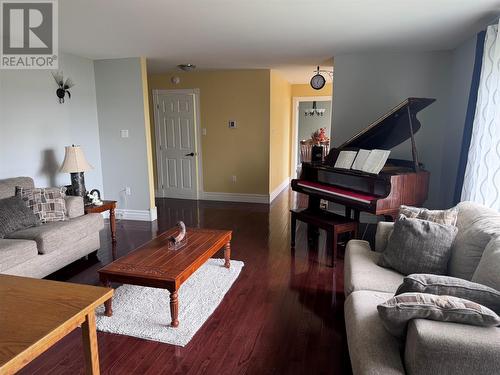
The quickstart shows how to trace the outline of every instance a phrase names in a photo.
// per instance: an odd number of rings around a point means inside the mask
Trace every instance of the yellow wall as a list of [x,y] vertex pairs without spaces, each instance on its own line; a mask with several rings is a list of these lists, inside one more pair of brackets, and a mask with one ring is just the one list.
[[291,88],[292,92],[292,97],[297,97],[320,96],[332,96],[333,87],[332,83],[328,83],[320,90],[316,90],[311,87],[309,83],[305,84],[293,84]]
[[291,84],[283,78],[279,72],[272,70],[270,76],[270,159],[269,169],[270,173],[269,192],[273,191],[286,179],[290,176],[289,171],[290,159],[291,151],[290,153],[291,96]]
[[154,130],[152,131],[151,127],[152,123],[150,115],[150,108],[149,103],[150,103],[148,86],[147,67],[147,63],[146,58],[142,57],[140,58],[141,70],[141,76],[143,92],[144,114],[146,142],[147,158],[148,178],[150,201],[150,208],[154,208],[155,206],[154,172],[153,161],[153,155],[152,132],[154,135]]
[[[200,89],[200,105],[201,127],[207,129],[207,135],[202,137],[203,186],[205,192],[215,192],[261,194],[269,194],[269,167],[270,75],[269,70],[219,70],[215,71],[174,72],[149,76],[149,89]],[[228,129],[228,120],[236,120],[237,129]],[[177,86],[171,83],[171,76],[179,76],[181,81]],[[237,176],[237,183],[232,182],[232,175]]]

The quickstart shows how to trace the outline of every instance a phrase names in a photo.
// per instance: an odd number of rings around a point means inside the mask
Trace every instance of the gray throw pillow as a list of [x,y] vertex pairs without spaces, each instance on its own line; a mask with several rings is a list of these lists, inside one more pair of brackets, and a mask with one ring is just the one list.
[[378,260],[378,265],[388,268],[391,268],[405,275],[416,273],[445,274],[447,269],[447,265],[450,255],[450,250],[457,231],[456,226],[444,225],[424,220],[407,218],[401,214],[394,225],[394,229],[386,248]]
[[409,218],[414,218],[431,221],[441,224],[448,225],[456,225],[459,210],[456,206],[447,210],[430,210],[426,208],[421,208],[409,206],[401,205],[399,209],[399,213]]
[[378,311],[385,328],[393,335],[399,337],[404,336],[409,320],[414,319],[425,319],[448,322],[453,322],[485,327],[500,326],[500,318],[496,313],[484,306],[468,300],[450,296],[443,296],[421,293],[406,293],[394,297],[383,303],[377,306]]
[[[411,292],[415,292],[439,295],[446,295],[465,299],[482,305],[494,311],[495,313],[500,314],[500,292],[494,289],[482,284],[448,276],[435,275],[431,274],[412,274],[404,278],[403,282],[396,291],[396,295]],[[498,268],[500,259],[496,263]],[[500,256],[500,246],[499,249],[498,247]],[[496,273],[498,276],[498,269]]]
[[500,291],[500,237],[496,237],[489,242],[484,251],[478,266],[473,275],[472,281],[483,284]]
[[25,204],[19,197],[14,196],[0,200],[0,238],[4,238],[8,234],[23,229],[38,225],[39,221],[35,215]]

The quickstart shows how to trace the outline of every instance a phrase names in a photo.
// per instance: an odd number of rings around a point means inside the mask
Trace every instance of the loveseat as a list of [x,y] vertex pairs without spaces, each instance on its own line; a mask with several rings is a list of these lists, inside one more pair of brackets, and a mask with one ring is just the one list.
[[[393,227],[393,223],[379,222],[377,229],[374,252],[367,241],[351,240],[347,245],[345,259],[345,318],[349,352],[354,375],[369,374],[391,375],[396,374],[440,374],[500,374],[500,328],[496,327],[487,328],[461,324],[420,319],[414,319],[409,322],[405,338],[399,339],[392,335],[384,328],[377,309],[378,305],[393,297],[404,276],[396,271],[378,266],[377,261],[385,248]],[[463,202],[458,205],[459,212],[457,221],[458,233],[453,244],[448,269],[448,275],[469,280],[482,255],[482,251],[491,240],[500,235],[500,214],[494,210],[469,202]],[[497,268],[500,273],[500,260]]]
[[[84,206],[82,197],[66,196],[65,201],[68,220],[47,223],[10,233],[4,238],[0,240],[0,273],[38,278],[42,278],[75,261],[99,249],[100,245],[99,232],[104,226],[103,219],[100,214],[84,214]],[[34,188],[34,181],[28,177],[17,177],[0,180],[0,199],[7,198],[15,195],[15,187]]]

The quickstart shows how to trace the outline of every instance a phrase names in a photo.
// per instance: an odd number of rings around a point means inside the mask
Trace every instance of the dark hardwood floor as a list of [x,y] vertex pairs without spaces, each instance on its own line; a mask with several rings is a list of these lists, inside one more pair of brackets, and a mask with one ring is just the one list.
[[[158,211],[158,224],[120,220],[117,224],[117,244],[115,256],[122,256],[175,224],[179,220],[184,220],[186,225],[233,230],[232,258],[246,262],[244,269],[218,308],[185,348],[114,334],[98,333],[101,373],[106,374],[347,374],[351,372],[347,350],[343,314],[343,265],[340,259],[335,269],[328,266],[330,260],[325,253],[324,232],[320,235],[319,240],[308,249],[305,224],[298,224],[295,252],[290,251],[289,209],[295,205],[295,194],[285,191],[271,205],[161,199],[157,201]],[[81,332],[77,329],[22,370],[21,374],[84,374],[84,367]],[[78,261],[48,278],[97,285],[97,270],[114,259],[108,227],[100,233],[102,246],[98,253],[98,259]]]

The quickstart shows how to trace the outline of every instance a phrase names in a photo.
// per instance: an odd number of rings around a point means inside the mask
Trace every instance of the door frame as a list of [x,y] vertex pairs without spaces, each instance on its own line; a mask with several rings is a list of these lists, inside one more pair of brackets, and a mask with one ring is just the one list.
[[202,151],[202,133],[200,109],[200,89],[196,88],[192,89],[152,89],[153,101],[155,136],[155,145],[157,178],[155,190],[155,197],[166,197],[163,190],[160,185],[163,180],[163,169],[159,151],[160,129],[158,125],[158,121],[159,115],[158,111],[159,107],[158,102],[158,96],[166,94],[182,94],[193,95],[194,99],[195,113],[195,130],[196,134],[195,145],[196,160],[197,166],[197,181],[196,200],[199,200],[203,195],[203,174]]
[[[321,101],[323,102],[328,101],[332,101],[332,96],[311,96],[309,97],[292,97],[292,130],[291,134],[292,138],[292,144],[290,162],[291,162],[290,169],[290,174],[291,178],[296,178],[298,160],[297,160],[298,138],[298,126],[299,118],[298,114],[299,108],[299,103],[304,102]],[[333,104],[331,113],[333,114]]]

